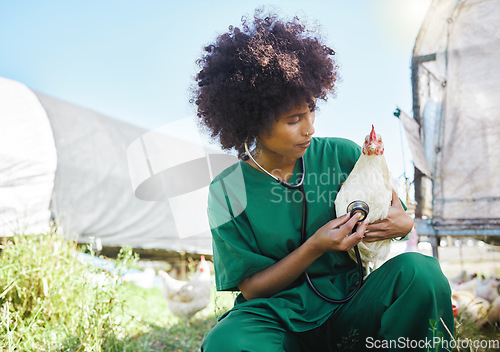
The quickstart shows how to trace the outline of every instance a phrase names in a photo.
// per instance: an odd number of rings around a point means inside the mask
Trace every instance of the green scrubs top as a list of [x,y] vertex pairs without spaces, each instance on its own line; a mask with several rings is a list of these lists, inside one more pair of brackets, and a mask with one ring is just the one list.
[[[291,190],[279,184],[275,180],[244,162],[240,161],[225,170],[215,178],[210,187],[208,211],[213,239],[213,249],[216,284],[217,290],[238,291],[238,284],[246,278],[263,270],[277,262],[300,246],[300,234],[302,215],[302,200],[300,190]],[[361,148],[352,141],[338,138],[313,138],[304,156],[305,168],[304,188],[307,201],[308,211],[306,231],[309,238],[321,227],[336,217],[334,203],[337,193],[354,166],[361,153]],[[235,301],[234,310],[243,310],[267,317],[279,318],[289,331],[300,332],[320,326],[340,305],[327,302],[316,295],[301,276],[287,288],[271,297],[248,301],[240,294]],[[343,251],[326,252],[306,269],[316,288],[326,296],[336,299],[343,299],[355,288],[358,278],[356,263]],[[302,173],[300,159],[289,182],[293,184],[299,181]]]

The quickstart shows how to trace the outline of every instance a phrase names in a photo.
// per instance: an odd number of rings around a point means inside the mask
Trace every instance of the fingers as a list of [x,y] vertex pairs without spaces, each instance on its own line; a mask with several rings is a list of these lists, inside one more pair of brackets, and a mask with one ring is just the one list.
[[[358,222],[361,217],[361,214],[357,213],[352,217],[347,213],[340,217],[329,222],[327,226],[332,232],[332,236],[334,232],[335,234],[336,250],[346,251],[352,248],[360,242],[364,240],[364,236],[368,226],[369,226],[369,220],[368,218],[363,221],[358,223]],[[357,222],[358,224],[356,231],[349,235]]]
[[343,225],[348,221],[350,217],[350,213],[347,213],[337,218],[332,220],[328,223],[331,228],[335,228],[339,227]]
[[341,228],[343,230],[347,231],[346,235],[351,231],[354,226],[361,216],[359,213],[356,213],[351,219],[350,214],[351,213],[347,213],[340,217],[333,220],[329,222],[329,225],[331,229]]
[[369,243],[379,241],[387,238],[388,231],[390,230],[390,221],[386,218],[384,219],[376,221],[367,225],[366,229],[365,238],[362,240]]
[[400,208],[403,212],[404,210],[404,209],[400,200],[395,190],[393,188],[392,193],[391,208],[395,207],[398,208]]
[[367,219],[365,219],[365,220],[358,224],[358,226],[355,233],[356,234],[361,236],[362,239],[365,235],[365,233],[369,224],[369,220]]
[[393,188],[392,190],[391,205],[394,205],[397,200],[399,200],[398,196],[395,190]]
[[380,235],[376,233],[371,233],[369,232],[364,235],[363,242],[370,243],[375,242],[386,239],[383,235]]
[[367,231],[372,232],[384,231],[387,230],[387,224],[386,226],[387,220],[385,219],[381,219],[383,220],[378,220],[369,224],[367,227]]
[[386,217],[383,219],[377,220],[369,224],[366,228],[365,238],[362,241],[369,243],[391,238],[398,237],[400,232],[399,225],[403,221],[406,214],[401,202],[394,188],[392,191],[392,203]]
[[346,236],[344,240],[345,250],[348,250],[352,248],[363,240],[364,235],[368,221],[366,218],[365,220],[359,223],[356,232],[352,233],[350,236]]
[[392,200],[399,200],[399,198],[397,193],[393,188],[392,190]]
[[348,220],[345,225],[346,227],[349,231],[350,232],[361,217],[361,214],[359,213],[355,213],[353,217]]

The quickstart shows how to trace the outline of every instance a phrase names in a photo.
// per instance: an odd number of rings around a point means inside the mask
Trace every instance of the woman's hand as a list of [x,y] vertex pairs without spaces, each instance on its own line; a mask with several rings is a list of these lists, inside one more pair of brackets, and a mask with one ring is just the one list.
[[359,219],[361,215],[357,214],[351,219],[349,213],[329,222],[322,227],[304,243],[284,258],[267,268],[245,279],[238,284],[240,291],[247,300],[271,296],[287,287],[301,275],[307,268],[313,262],[327,251],[346,251],[353,247],[361,241],[367,225],[367,219],[359,224],[356,232],[349,236],[355,224]]
[[357,231],[349,236],[354,226],[361,216],[360,214],[356,214],[351,218],[349,213],[348,213],[340,217],[330,221],[322,227],[308,240],[316,251],[320,254],[330,251],[346,251],[352,248],[360,242],[363,238],[364,233],[368,224],[367,220],[364,221],[358,224]]
[[392,192],[392,202],[386,218],[373,222],[366,227],[365,239],[364,237],[363,242],[374,242],[382,240],[406,236],[410,232],[413,227],[413,219],[407,215],[394,189]]

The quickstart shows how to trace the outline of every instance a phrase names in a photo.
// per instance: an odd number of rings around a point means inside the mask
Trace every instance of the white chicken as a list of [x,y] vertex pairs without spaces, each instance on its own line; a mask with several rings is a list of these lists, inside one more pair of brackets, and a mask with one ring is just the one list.
[[456,291],[452,293],[452,302],[458,309],[458,311],[466,312],[469,316],[478,326],[482,326],[488,322],[488,313],[490,305],[488,301],[484,299],[475,296],[468,291]]
[[163,296],[167,299],[170,311],[175,315],[181,318],[188,320],[195,314],[207,306],[210,301],[212,286],[212,280],[208,263],[203,256],[202,256],[196,272],[189,282],[177,280],[173,278],[167,273],[159,270],[158,275],[163,279]]
[[[449,279],[452,290],[452,300],[459,312],[466,312],[470,317],[480,327],[488,323],[496,324],[500,322],[500,280],[494,277],[486,278],[481,278],[476,275],[467,275],[464,270],[454,279]],[[459,280],[464,277],[466,280]]]
[[[335,201],[335,206],[337,217],[339,217],[347,212],[347,207],[352,201],[359,200],[363,201],[368,204],[369,208],[368,218],[370,223],[386,217],[392,200],[392,189],[389,171],[384,155],[384,148],[381,136],[375,133],[373,125],[371,133],[365,137],[362,153],[348,177],[341,187]],[[366,269],[366,274],[370,273],[369,266],[372,262],[374,271],[380,263],[386,259],[390,251],[391,239],[370,243],[359,242],[358,246],[362,262]],[[354,249],[350,249],[348,253],[352,259],[356,261]]]

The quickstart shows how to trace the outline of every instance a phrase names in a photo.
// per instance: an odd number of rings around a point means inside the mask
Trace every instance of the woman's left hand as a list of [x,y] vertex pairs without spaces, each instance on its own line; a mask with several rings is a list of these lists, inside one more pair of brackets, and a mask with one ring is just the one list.
[[363,242],[374,242],[382,240],[406,236],[410,232],[413,227],[413,219],[407,215],[394,189],[392,192],[392,201],[386,218],[373,222],[367,226]]

